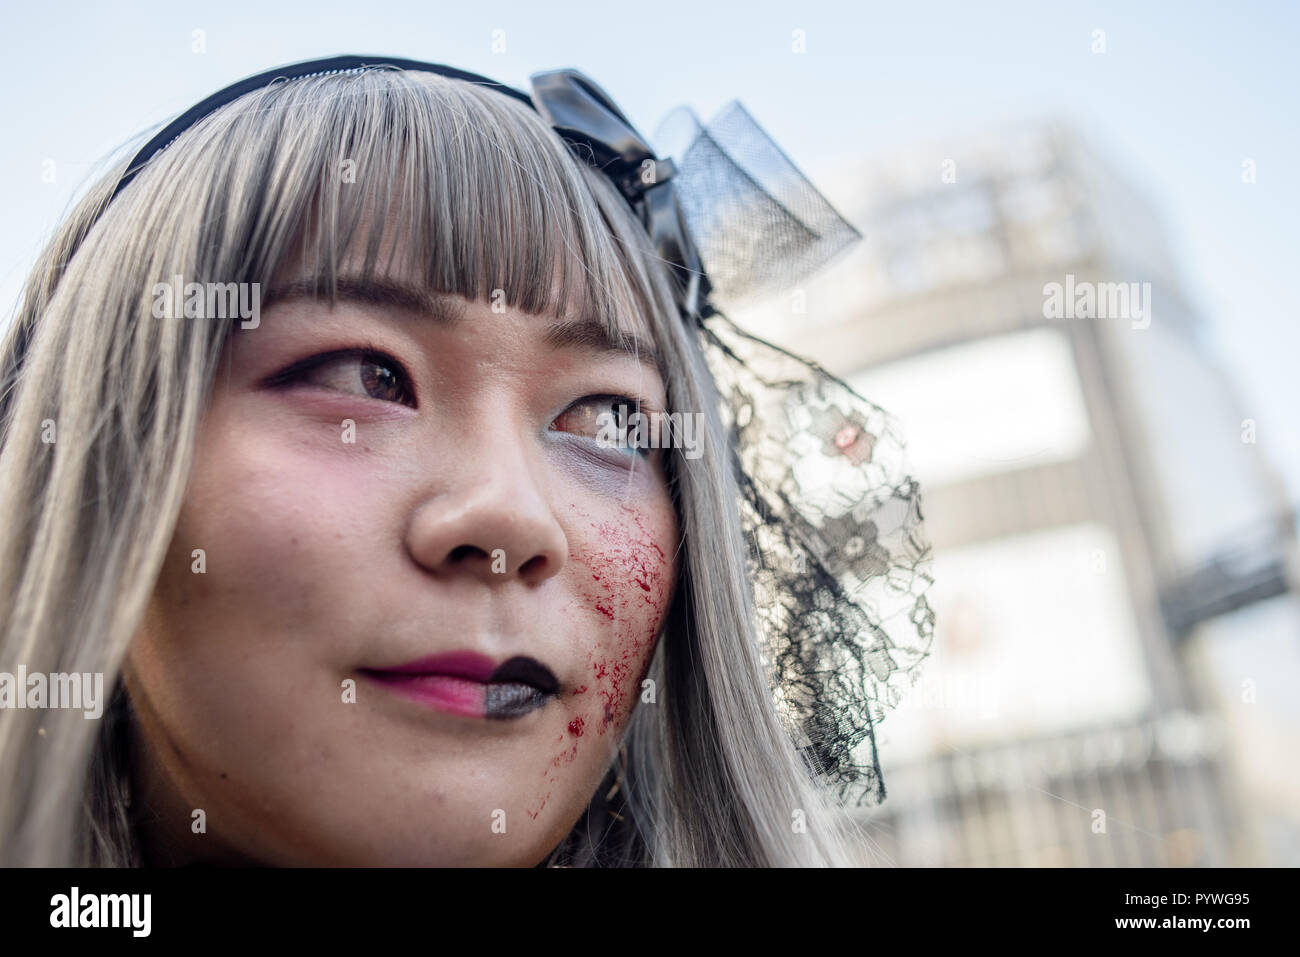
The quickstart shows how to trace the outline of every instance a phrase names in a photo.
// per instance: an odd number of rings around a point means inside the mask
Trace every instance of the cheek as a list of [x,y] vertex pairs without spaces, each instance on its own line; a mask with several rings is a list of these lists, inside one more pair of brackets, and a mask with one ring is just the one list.
[[622,504],[616,517],[606,518],[585,514],[581,518],[587,532],[572,551],[582,581],[579,591],[584,610],[602,623],[601,639],[587,656],[589,682],[584,692],[581,685],[574,694],[591,694],[593,704],[577,729],[578,733],[593,730],[600,736],[625,724],[635,706],[675,585],[675,550],[676,526],[670,503],[655,509],[639,509]]
[[[353,619],[365,605],[354,597],[365,589],[357,570],[375,566],[375,555],[363,552],[375,536],[358,534],[372,516],[361,516],[363,478],[358,468],[320,468],[320,460],[286,442],[262,436],[247,423],[223,420],[218,407],[199,447],[189,489],[142,628],[135,637],[129,656],[137,693],[157,716],[149,744],[173,748],[190,771],[227,796],[237,780],[216,781],[216,770],[240,769],[238,785],[258,794],[287,789],[285,767],[305,772],[329,748],[340,748],[341,734],[311,734],[335,717],[341,664],[351,660],[358,632]],[[285,693],[291,675],[293,694]]]
[[576,597],[565,612],[583,624],[583,632],[597,636],[584,647],[586,677],[571,691],[571,717],[562,733],[553,739],[554,750],[542,773],[543,784],[526,813],[535,821],[549,802],[553,789],[571,765],[581,765],[585,774],[613,758],[612,747],[596,746],[591,739],[616,738],[635,708],[675,586],[677,526],[674,509],[666,495],[651,506],[637,508],[623,504],[599,514],[572,504],[575,520],[569,549],[577,580]]
[[[270,632],[287,636],[310,632],[313,620],[332,621],[350,605],[340,599],[358,590],[358,572],[373,556],[359,554],[374,537],[375,516],[366,514],[366,504],[376,499],[368,492],[365,470],[339,460],[322,469],[320,455],[297,447],[273,431],[261,436],[246,423],[226,424],[217,415],[200,450],[157,594],[164,607],[188,620],[170,633],[179,636],[218,627],[236,643]],[[196,574],[194,549],[203,549],[204,573]]]

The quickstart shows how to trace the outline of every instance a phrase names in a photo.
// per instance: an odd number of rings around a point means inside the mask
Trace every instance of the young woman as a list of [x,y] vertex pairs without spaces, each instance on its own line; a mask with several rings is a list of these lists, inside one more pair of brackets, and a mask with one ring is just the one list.
[[[852,510],[796,500],[750,452],[763,417],[761,378],[704,323],[625,190],[525,100],[447,69],[349,69],[253,83],[138,162],[119,164],[82,199],[38,261],[1,352],[0,669],[12,675],[104,675],[100,720],[12,683],[0,704],[0,863],[130,865],[828,865],[862,860],[862,840],[836,802],[846,782],[880,787],[870,711],[923,654],[932,618],[924,602],[916,488],[881,463],[892,432],[823,373],[801,397],[817,414],[798,435],[822,435],[862,484]],[[884,629],[890,612],[845,591],[858,579],[901,598],[913,645]],[[862,743],[872,747],[866,766],[849,759]]]

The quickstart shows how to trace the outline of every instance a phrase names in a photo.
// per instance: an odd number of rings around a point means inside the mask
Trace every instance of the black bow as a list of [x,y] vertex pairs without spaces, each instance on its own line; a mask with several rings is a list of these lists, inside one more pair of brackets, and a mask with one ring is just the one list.
[[678,305],[688,319],[695,311],[706,317],[712,312],[706,301],[710,288],[698,251],[687,228],[673,180],[678,169],[670,158],[660,159],[610,98],[597,84],[576,69],[561,69],[532,74],[532,101],[537,110],[572,147],[586,147],[591,162],[615,183],[637,213],[660,258],[673,267],[678,279]]

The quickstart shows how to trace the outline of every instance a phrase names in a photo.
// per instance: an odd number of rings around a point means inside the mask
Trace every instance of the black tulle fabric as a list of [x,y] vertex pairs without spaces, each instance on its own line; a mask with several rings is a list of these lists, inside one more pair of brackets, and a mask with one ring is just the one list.
[[737,327],[720,308],[792,288],[860,238],[744,110],[733,101],[706,127],[687,109],[679,109],[659,129],[675,141],[678,199],[712,290],[694,316],[701,344],[724,403],[723,414],[729,429],[764,659],[778,711],[813,773],[849,806],[881,802],[886,794],[877,747],[877,726],[915,680],[932,641],[935,616],[927,599],[931,554],[922,532],[921,490],[906,468],[902,436],[896,420],[829,372]]

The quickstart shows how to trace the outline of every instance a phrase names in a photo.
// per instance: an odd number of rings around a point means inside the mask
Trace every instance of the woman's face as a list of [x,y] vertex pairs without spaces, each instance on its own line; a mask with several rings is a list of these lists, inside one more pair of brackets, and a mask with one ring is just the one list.
[[[677,525],[660,450],[632,451],[598,443],[599,414],[620,402],[663,411],[666,389],[652,362],[604,343],[597,328],[454,298],[441,302],[400,275],[374,286],[342,281],[338,306],[294,292],[293,271],[255,329],[235,331],[200,434],[191,483],[152,603],[128,657],[128,686],[137,718],[135,797],[157,815],[143,826],[151,863],[535,865],[564,837],[593,797],[631,714],[676,582]],[[644,325],[626,329],[648,342]]]

